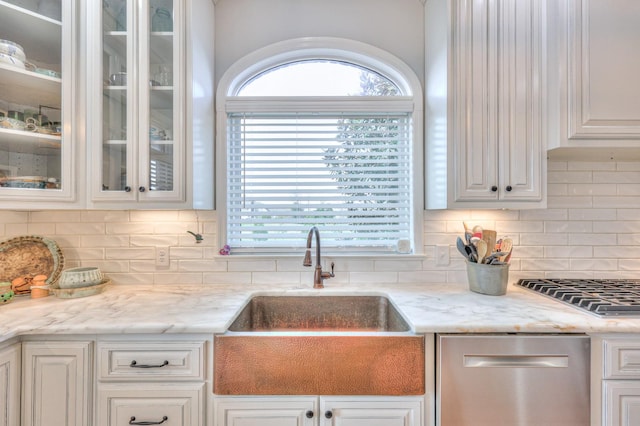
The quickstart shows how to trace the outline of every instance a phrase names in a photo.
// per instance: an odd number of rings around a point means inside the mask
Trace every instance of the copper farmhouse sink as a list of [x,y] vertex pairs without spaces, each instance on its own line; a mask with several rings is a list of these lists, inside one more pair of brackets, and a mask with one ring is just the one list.
[[425,358],[424,337],[412,332],[408,324],[389,299],[383,296],[324,296],[254,296],[239,313],[225,333],[214,336],[214,393],[222,395],[424,395]]

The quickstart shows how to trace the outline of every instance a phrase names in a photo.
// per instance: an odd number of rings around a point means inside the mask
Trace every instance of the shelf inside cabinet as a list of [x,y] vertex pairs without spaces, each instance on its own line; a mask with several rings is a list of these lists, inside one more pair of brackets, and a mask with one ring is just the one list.
[[28,61],[40,64],[46,64],[58,68],[61,62],[62,28],[62,23],[27,9],[22,8],[13,4],[0,0],[0,6],[3,10],[0,14],[0,38],[7,39],[19,44],[23,47]]
[[25,131],[0,128],[0,150],[12,152],[28,153],[33,154],[59,154],[62,146],[62,140],[61,136],[56,136]]
[[61,85],[62,81],[60,78],[52,77],[17,68],[9,65],[0,64],[0,100],[11,103],[16,103],[33,106],[44,105],[56,106],[61,104]]

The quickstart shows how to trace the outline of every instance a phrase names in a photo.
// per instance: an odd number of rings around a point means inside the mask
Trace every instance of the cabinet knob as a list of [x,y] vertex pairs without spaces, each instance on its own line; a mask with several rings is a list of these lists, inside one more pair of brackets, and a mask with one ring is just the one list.
[[305,414],[306,416],[306,417],[310,419],[314,417],[314,412],[312,410],[308,410],[308,412],[307,410]]
[[125,186],[124,190],[126,191],[124,192],[131,192],[131,187],[129,186]]
[[139,189],[139,192],[145,192],[146,190],[147,189],[143,186],[141,186],[137,189]]
[[324,415],[325,415],[325,418],[330,419],[334,416],[333,415],[332,411],[326,411]]
[[512,189],[512,185],[511,187],[510,185],[506,187],[506,191],[509,192],[511,192],[513,188]]
[[497,192],[498,188],[498,187],[494,185],[494,186],[491,187],[491,191],[493,192]]

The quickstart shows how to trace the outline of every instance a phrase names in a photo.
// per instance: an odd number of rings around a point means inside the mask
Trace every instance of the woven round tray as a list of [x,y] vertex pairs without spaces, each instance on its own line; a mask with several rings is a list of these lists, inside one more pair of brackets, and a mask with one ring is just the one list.
[[46,284],[51,284],[57,281],[64,266],[64,257],[61,250],[53,240],[38,236],[22,236],[3,241],[0,246],[0,280],[10,282],[17,277],[33,276],[42,274],[47,276]]

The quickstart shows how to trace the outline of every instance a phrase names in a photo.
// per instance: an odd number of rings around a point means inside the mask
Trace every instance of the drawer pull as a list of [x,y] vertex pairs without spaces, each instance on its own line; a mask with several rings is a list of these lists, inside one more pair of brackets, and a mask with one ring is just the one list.
[[162,424],[169,420],[167,416],[163,416],[162,420],[160,421],[134,421],[136,420],[135,416],[132,416],[129,421],[129,425],[157,425]]
[[162,364],[154,365],[139,364],[134,360],[133,360],[130,365],[131,368],[161,368],[165,366],[169,365],[169,361],[165,360]]

